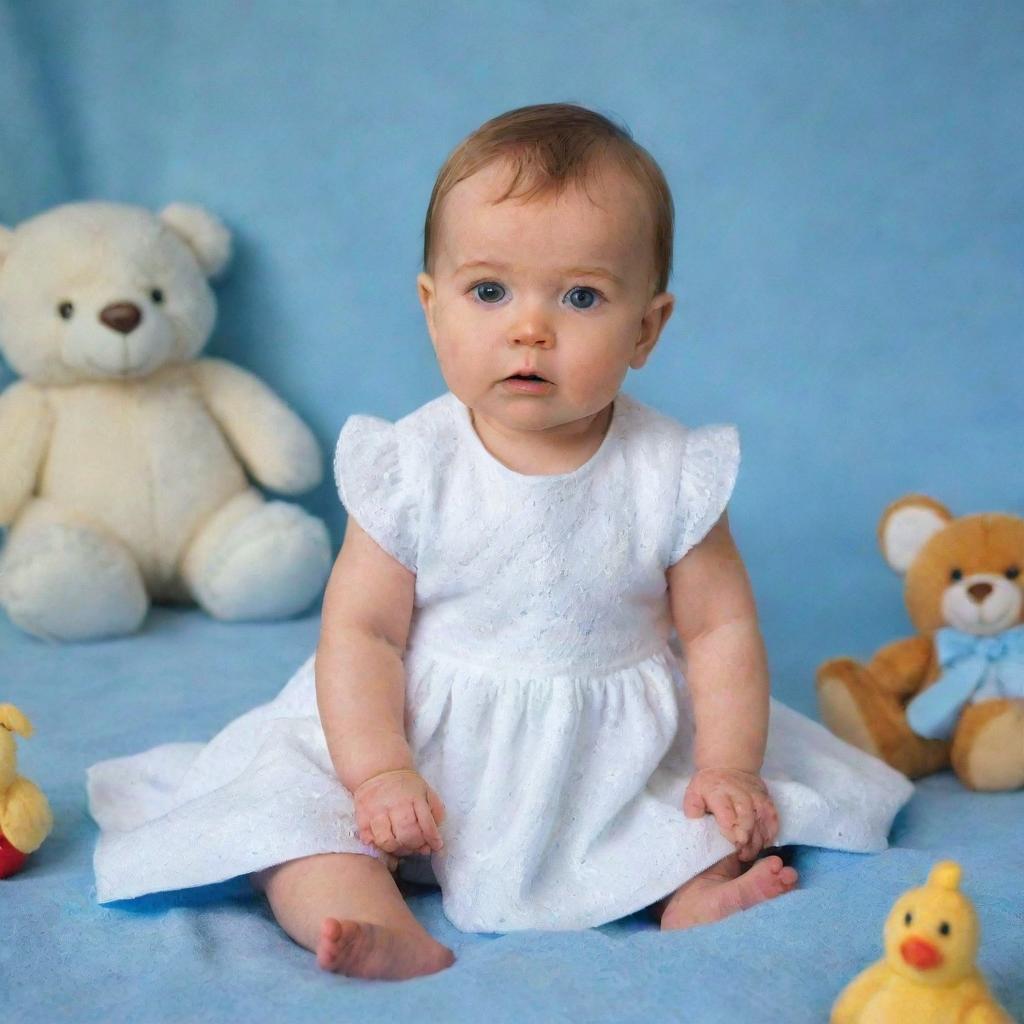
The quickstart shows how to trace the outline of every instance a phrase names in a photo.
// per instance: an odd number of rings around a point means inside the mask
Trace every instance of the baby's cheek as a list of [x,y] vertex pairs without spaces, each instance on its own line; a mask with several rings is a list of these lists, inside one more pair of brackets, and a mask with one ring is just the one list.
[[563,358],[557,368],[556,382],[565,395],[582,405],[607,404],[615,397],[621,380],[623,361],[610,353],[598,356],[589,353],[579,359]]

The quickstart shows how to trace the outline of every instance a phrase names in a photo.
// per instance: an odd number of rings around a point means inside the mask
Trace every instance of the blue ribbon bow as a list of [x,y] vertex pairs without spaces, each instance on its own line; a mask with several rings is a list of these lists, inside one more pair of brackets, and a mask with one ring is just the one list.
[[935,638],[939,662],[944,670],[939,679],[911,701],[907,708],[907,722],[917,735],[932,739],[950,739],[962,710],[985,684],[985,693],[995,697],[1024,698],[1024,624],[992,636],[977,636],[947,627],[936,631]]

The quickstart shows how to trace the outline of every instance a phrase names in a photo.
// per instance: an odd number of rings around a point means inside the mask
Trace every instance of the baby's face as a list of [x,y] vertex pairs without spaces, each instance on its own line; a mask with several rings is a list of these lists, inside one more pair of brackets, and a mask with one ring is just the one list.
[[[642,367],[672,309],[673,297],[665,292],[654,295],[653,226],[637,185],[620,170],[609,167],[587,186],[593,201],[583,190],[569,188],[556,198],[491,202],[503,193],[509,180],[507,164],[492,164],[456,185],[444,200],[436,228],[432,275],[420,274],[417,283],[430,334],[447,386],[464,404],[514,431],[554,430],[598,413],[614,399],[629,368]],[[549,382],[528,391],[507,382],[508,376],[531,369]]]

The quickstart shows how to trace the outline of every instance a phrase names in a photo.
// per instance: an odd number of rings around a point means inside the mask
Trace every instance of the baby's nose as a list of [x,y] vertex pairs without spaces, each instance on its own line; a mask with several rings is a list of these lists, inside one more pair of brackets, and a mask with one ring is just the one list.
[[514,333],[513,342],[515,344],[534,346],[548,346],[551,342],[551,333],[540,330],[520,330]]
[[141,310],[135,304],[128,302],[109,304],[99,313],[99,320],[111,328],[123,334],[128,334],[137,327],[142,318]]

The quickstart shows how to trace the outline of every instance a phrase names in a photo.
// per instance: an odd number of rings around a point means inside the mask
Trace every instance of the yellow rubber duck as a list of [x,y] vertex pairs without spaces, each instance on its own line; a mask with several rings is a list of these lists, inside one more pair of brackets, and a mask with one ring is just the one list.
[[27,856],[36,850],[51,831],[53,823],[51,809],[44,795],[35,784],[17,774],[16,748],[13,731],[28,739],[34,733],[31,723],[14,704],[0,704],[0,879],[21,869]]
[[924,886],[904,893],[895,903],[884,925],[884,958],[865,970],[848,985],[835,1002],[830,1020],[833,1024],[1015,1024],[993,997],[975,963],[979,942],[979,925],[973,905],[959,890],[961,867],[955,861],[941,861],[934,866]]

